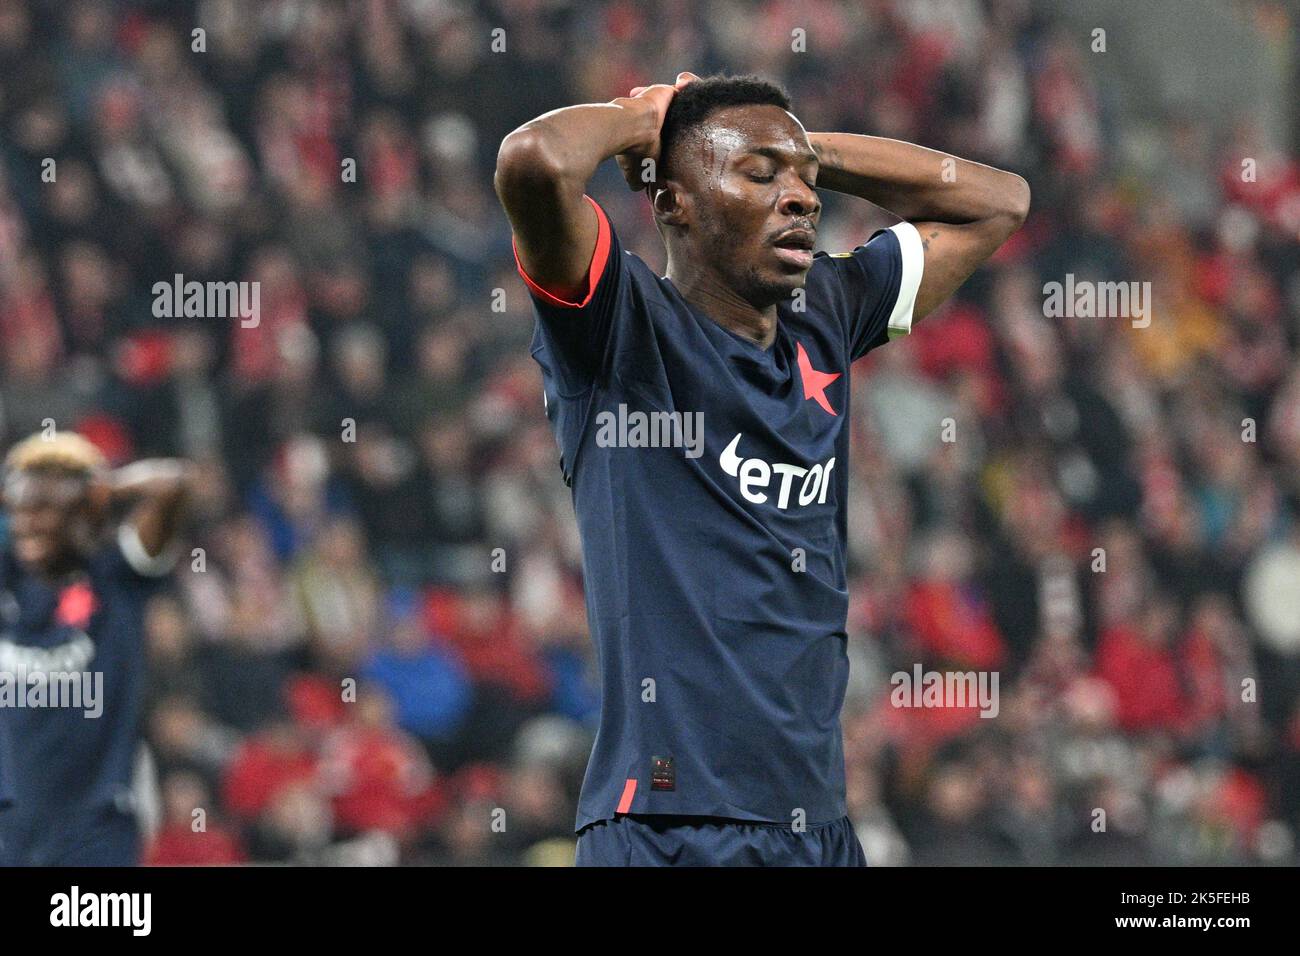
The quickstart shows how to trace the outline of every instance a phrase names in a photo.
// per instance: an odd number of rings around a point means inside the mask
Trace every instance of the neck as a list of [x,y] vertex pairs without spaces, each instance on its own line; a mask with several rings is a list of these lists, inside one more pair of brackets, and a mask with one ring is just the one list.
[[40,566],[28,566],[28,570],[45,581],[53,585],[58,585],[80,568],[80,562],[75,555],[62,555],[53,559],[47,564]]
[[670,256],[667,276],[688,303],[697,308],[722,327],[765,348],[769,347],[775,339],[777,324],[777,309],[775,303],[759,308],[745,299],[713,273],[707,271],[693,262],[683,266]]

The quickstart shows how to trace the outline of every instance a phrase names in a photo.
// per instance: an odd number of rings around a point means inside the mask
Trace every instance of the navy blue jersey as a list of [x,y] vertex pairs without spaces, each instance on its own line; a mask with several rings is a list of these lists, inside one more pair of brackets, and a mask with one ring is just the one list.
[[848,254],[816,254],[802,293],[779,305],[776,339],[768,349],[732,333],[686,302],[675,286],[625,249],[601,208],[588,197],[599,215],[599,237],[582,302],[566,302],[543,290],[524,273],[538,318],[531,352],[543,369],[546,410],[560,447],[562,472],[571,489],[583,547],[585,595],[602,681],[600,721],[580,800],[577,828],[619,813],[701,815],[779,822],[825,823],[845,815],[843,753],[839,717],[847,680],[846,507],[850,364],[871,349],[908,330],[923,263],[919,234],[907,223],[880,232]]
[[4,771],[13,802],[0,816],[0,839],[6,862],[33,863],[58,859],[84,844],[107,819],[131,815],[131,783],[140,740],[145,675],[144,618],[146,599],[158,589],[173,561],[167,556],[149,558],[132,527],[123,525],[115,541],[99,549],[77,574],[55,584],[24,570],[7,547],[0,556],[0,723],[8,742]]

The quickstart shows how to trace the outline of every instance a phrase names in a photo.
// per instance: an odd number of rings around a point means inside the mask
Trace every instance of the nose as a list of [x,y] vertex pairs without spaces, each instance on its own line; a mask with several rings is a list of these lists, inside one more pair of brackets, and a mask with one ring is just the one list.
[[814,217],[819,213],[821,205],[816,193],[799,177],[795,176],[793,181],[782,193],[778,201],[778,210],[782,215],[793,216]]

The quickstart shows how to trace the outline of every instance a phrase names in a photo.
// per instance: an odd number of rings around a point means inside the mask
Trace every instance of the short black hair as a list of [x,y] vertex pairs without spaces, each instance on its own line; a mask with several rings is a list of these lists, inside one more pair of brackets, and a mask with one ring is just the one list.
[[791,108],[790,99],[785,90],[777,84],[752,74],[737,76],[719,74],[697,79],[675,94],[669,105],[660,134],[660,179],[669,176],[669,157],[675,145],[692,129],[700,125],[714,112],[728,107],[746,105],[775,105],[788,112]]

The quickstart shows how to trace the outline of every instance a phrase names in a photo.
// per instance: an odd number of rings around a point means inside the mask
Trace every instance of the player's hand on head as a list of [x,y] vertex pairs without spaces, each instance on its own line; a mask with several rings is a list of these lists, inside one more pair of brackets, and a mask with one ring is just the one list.
[[[617,155],[616,159],[630,189],[642,192],[658,178],[657,164],[659,159],[659,133],[676,88],[666,84],[654,84],[649,86],[634,87],[629,94],[630,98],[642,101],[653,110],[655,120],[654,125],[655,132],[653,138],[637,147]],[[652,161],[655,166],[648,166],[646,160]]]
[[[659,144],[658,132],[662,127],[668,108],[674,95],[699,77],[692,73],[682,72],[678,76],[674,84],[656,84],[634,87],[629,93],[630,98],[647,101],[655,111],[655,135],[651,141],[637,148],[618,154],[616,158],[628,186],[634,191],[643,191],[658,180]],[[646,159],[654,162],[653,179],[646,179]]]

